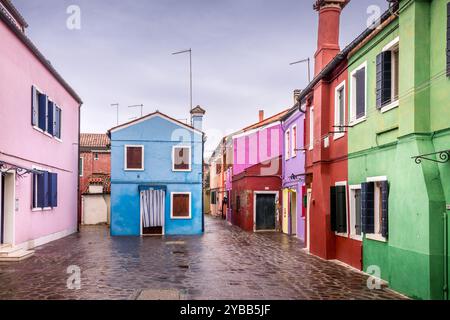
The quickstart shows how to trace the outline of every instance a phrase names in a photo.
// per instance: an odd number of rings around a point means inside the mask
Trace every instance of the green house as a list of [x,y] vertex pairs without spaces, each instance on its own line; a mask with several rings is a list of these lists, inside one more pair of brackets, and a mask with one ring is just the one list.
[[363,269],[388,282],[391,288],[413,298],[420,299],[448,299],[449,257],[450,169],[450,59],[450,5],[448,0],[400,0],[391,17],[385,22],[374,29],[372,33],[349,57],[349,89],[348,169],[350,190],[349,201],[351,215],[361,217],[361,240],[363,244]]

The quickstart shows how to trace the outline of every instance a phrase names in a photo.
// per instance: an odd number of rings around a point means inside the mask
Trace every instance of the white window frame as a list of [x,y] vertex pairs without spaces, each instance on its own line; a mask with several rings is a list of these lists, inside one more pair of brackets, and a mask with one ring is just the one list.
[[310,107],[310,111],[309,126],[310,139],[309,144],[309,150],[313,150],[314,148],[314,106]]
[[[145,169],[145,165],[144,161],[145,157],[145,149],[144,145],[124,145],[124,170],[127,171],[144,171]],[[140,147],[142,150],[142,167],[139,169],[128,168],[127,165],[127,148],[129,147]]]
[[[50,207],[34,207],[34,203],[36,203],[37,205],[38,183],[37,178],[35,181],[35,185],[32,184],[32,188],[31,192],[32,194],[32,202],[31,206],[32,210],[30,211],[35,212],[48,211],[52,211],[54,208]],[[42,171],[50,173],[53,171],[45,169],[41,167],[36,166],[32,166],[32,169],[35,170]],[[36,192],[36,194],[34,194],[34,189]],[[32,181],[33,183],[33,178]]]
[[[191,153],[192,148],[189,144],[189,146],[178,145],[172,147],[172,171],[175,172],[191,172],[192,170],[192,151]],[[176,148],[185,148],[189,150],[189,169],[175,169],[175,152]]]
[[367,182],[371,182],[375,183],[374,190],[374,233],[369,234],[365,234],[366,238],[372,240],[383,242],[387,242],[387,239],[381,235],[381,231],[380,218],[379,213],[380,215],[381,205],[382,205],[379,200],[380,198],[380,194],[381,190],[376,185],[376,183],[384,181],[388,181],[387,177],[385,176],[379,176],[375,177],[368,177],[366,181]]
[[339,182],[335,182],[335,186],[345,186],[345,196],[346,206],[346,210],[345,214],[346,218],[347,231],[348,232],[344,233],[335,232],[335,235],[342,237],[348,238],[349,234],[349,228],[348,205],[348,194],[347,181],[337,181]]
[[289,160],[291,156],[290,151],[290,143],[291,139],[290,134],[290,129],[287,129],[285,133],[285,156],[286,160]]
[[[290,137],[291,143],[291,158],[295,158],[297,155],[297,150],[296,152],[297,147],[298,133],[297,125],[295,124],[294,124],[291,129],[291,139]],[[295,133],[295,138],[294,135],[294,131]]]
[[350,218],[350,229],[349,227],[350,233],[350,237],[355,240],[362,241],[362,232],[361,230],[361,235],[357,235],[355,226],[356,222],[356,205],[354,199],[354,195],[356,191],[357,190],[361,190],[361,184],[357,185],[350,185],[349,188],[349,194],[350,200],[349,198]]
[[[192,196],[191,192],[171,192],[170,215],[171,219],[174,220],[191,220],[192,218]],[[174,217],[173,214],[173,206],[174,200],[173,202],[174,196],[175,195],[189,195],[189,216],[187,217]]]
[[[394,94],[395,82],[391,81],[392,85],[391,90],[391,103],[381,108],[379,112],[384,113],[388,111],[398,107],[399,105],[399,97],[398,95],[396,100],[394,100]],[[393,40],[386,45],[382,50],[382,52],[399,50],[399,45],[400,37],[398,36]],[[395,72],[395,68],[393,67],[391,71],[392,78],[396,78],[398,82],[399,80],[398,76]],[[392,66],[394,66],[395,58],[393,54],[391,58],[392,60]]]
[[80,156],[81,164],[81,169],[79,173],[79,177],[83,177],[84,175],[84,157]]
[[[334,120],[334,124],[335,126],[333,131],[338,131],[342,130],[336,126],[340,125],[338,117],[339,111],[339,105],[338,94],[341,89],[342,89],[343,98],[344,104],[344,112],[342,115],[343,121],[342,121],[345,125],[346,107],[346,92],[345,94],[346,86],[346,82],[345,80],[339,84],[335,89],[335,95]],[[343,137],[345,134],[345,128],[342,128],[344,131],[339,133],[334,132],[334,140],[336,140]]]
[[[350,79],[350,125],[354,126],[366,120],[367,118],[367,103],[368,99],[367,92],[368,94],[367,87],[368,89],[367,78],[368,71],[367,66],[367,61],[365,61],[351,72]],[[365,67],[365,115],[360,118],[356,119],[356,97],[355,76],[356,72],[357,72]]]

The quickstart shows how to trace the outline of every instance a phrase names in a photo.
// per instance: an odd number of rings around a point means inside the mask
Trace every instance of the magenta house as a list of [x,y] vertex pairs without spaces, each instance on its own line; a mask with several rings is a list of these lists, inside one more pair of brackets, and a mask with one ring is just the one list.
[[282,213],[282,231],[287,234],[296,236],[303,241],[305,241],[306,227],[306,220],[305,209],[303,203],[303,199],[305,195],[304,185],[305,179],[305,163],[304,140],[304,114],[299,108],[299,104],[296,104],[282,119],[283,142],[282,163],[282,200],[283,204]]
[[32,248],[66,236],[77,231],[77,205],[80,107],[83,102],[74,91],[55,70],[47,59],[42,55],[25,34],[26,22],[9,0],[0,0],[0,195],[0,261],[12,261],[24,259],[33,253]]

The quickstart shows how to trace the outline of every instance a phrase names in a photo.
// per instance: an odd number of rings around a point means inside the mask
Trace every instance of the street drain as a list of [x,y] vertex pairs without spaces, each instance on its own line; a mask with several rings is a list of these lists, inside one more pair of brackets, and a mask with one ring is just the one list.
[[139,292],[136,297],[135,300],[181,300],[182,296],[180,291],[175,289],[144,289]]
[[178,268],[185,269],[189,269],[189,265],[178,265]]

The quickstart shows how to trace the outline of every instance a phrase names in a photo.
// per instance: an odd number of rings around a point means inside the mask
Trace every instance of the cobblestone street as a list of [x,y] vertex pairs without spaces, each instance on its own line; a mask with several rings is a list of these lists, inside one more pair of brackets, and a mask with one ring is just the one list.
[[[178,290],[183,298],[192,299],[397,299],[402,297],[388,290],[369,290],[366,286],[366,276],[345,267],[308,255],[302,248],[302,244],[297,239],[276,233],[250,234],[220,220],[206,217],[206,234],[195,237],[181,237],[111,238],[106,227],[84,227],[80,233],[46,245],[36,249],[35,255],[29,259],[18,263],[0,263],[0,299],[132,299],[141,290],[153,289]],[[67,268],[73,264],[81,268],[81,290],[68,290],[66,284],[68,277]]]

